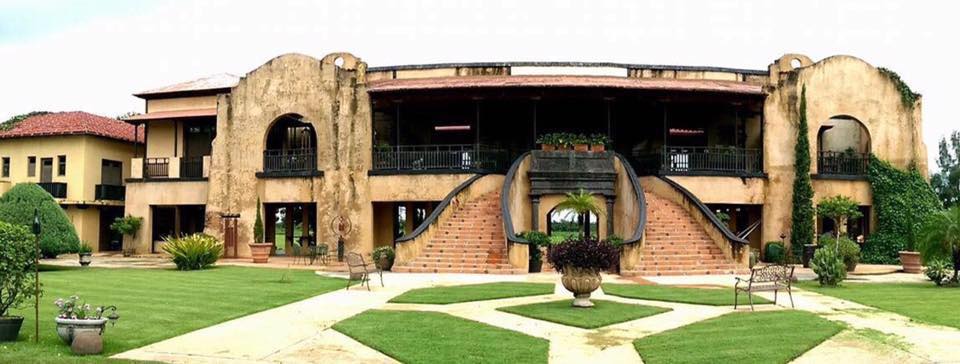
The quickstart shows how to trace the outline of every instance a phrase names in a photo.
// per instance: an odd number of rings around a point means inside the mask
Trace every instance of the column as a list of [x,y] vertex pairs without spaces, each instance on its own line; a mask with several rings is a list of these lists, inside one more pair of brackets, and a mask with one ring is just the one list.
[[[615,200],[613,196],[605,196],[606,202],[606,211],[607,219],[606,224],[607,228],[606,235],[608,238],[614,231],[614,204]],[[598,235],[599,238],[599,232]]]
[[531,225],[531,230],[535,231],[539,231],[539,222],[540,214],[539,212],[540,196],[538,195],[531,196],[531,216],[532,220]]

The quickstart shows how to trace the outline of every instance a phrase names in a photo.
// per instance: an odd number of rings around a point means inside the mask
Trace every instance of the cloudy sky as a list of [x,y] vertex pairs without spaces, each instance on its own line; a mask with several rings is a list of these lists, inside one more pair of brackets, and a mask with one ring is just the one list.
[[0,10],[0,120],[31,110],[84,110],[108,116],[143,110],[143,104],[130,93],[220,72],[243,74],[273,57],[286,52],[300,52],[318,57],[334,51],[350,51],[373,66],[414,63],[533,60],[587,61],[720,66],[761,69],[786,52],[804,53],[816,60],[835,54],[853,54],[875,65],[893,69],[924,96],[924,133],[932,161],[939,138],[951,129],[960,129],[960,119],[954,109],[960,83],[957,6],[956,1],[723,1],[464,1],[442,0],[400,1],[266,1],[62,0],[2,0]]

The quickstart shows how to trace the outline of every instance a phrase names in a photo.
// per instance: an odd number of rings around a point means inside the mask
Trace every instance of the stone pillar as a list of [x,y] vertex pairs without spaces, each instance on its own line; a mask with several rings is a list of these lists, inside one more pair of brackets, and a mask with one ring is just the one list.
[[539,231],[539,219],[540,215],[539,210],[540,198],[539,194],[530,196],[531,204],[531,231]]
[[[615,198],[612,196],[605,196],[607,221],[606,222],[607,227],[606,234],[608,238],[614,231],[614,206]],[[599,232],[598,235],[599,238]]]

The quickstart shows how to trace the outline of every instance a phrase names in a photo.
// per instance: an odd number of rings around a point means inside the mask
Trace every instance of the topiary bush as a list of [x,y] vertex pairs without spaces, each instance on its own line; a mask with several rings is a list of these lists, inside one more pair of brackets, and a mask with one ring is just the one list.
[[841,282],[846,278],[847,268],[842,259],[834,249],[821,248],[816,250],[813,258],[810,263],[811,268],[817,275],[817,280],[821,286],[835,286]]
[[21,183],[14,186],[0,198],[0,221],[22,226],[29,230],[33,223],[35,207],[39,209],[42,231],[40,237],[41,255],[46,258],[55,258],[58,254],[76,253],[80,244],[76,231],[65,212],[57,203],[52,196],[35,183]]
[[873,207],[877,222],[876,229],[867,239],[862,252],[862,262],[874,264],[899,264],[899,251],[914,251],[921,225],[934,213],[941,209],[941,202],[925,178],[914,167],[905,172],[871,155],[868,171],[868,176],[873,197]]
[[19,308],[24,301],[34,296],[35,285],[33,269],[35,254],[34,236],[24,227],[0,221],[0,317],[6,317],[9,309],[14,308]]
[[764,257],[764,261],[770,263],[784,263],[786,259],[786,250],[782,242],[778,241],[769,241],[765,246]]
[[223,245],[215,238],[209,235],[198,233],[176,238],[165,238],[165,242],[162,246],[162,250],[171,256],[170,257],[179,270],[198,270],[205,269],[213,265],[223,253]]
[[837,248],[837,239],[827,233],[820,238],[820,243],[823,247],[818,250],[829,249],[839,252],[839,255],[843,260],[848,272],[852,272],[860,261],[861,250],[859,245],[855,242],[847,237],[843,236],[840,239],[840,244]]

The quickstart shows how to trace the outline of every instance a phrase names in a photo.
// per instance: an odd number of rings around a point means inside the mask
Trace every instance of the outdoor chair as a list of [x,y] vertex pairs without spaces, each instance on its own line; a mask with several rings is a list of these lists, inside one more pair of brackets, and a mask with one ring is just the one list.
[[327,261],[329,250],[329,246],[324,243],[319,243],[316,247],[316,258],[319,259],[322,265],[327,265]]
[[370,291],[370,274],[376,272],[379,276],[382,288],[383,286],[382,270],[377,267],[373,262],[369,263],[365,262],[363,256],[354,252],[350,252],[345,256],[348,269],[348,281],[346,287],[348,291],[353,280],[359,280],[361,286],[365,284]]
[[735,301],[734,310],[738,305],[738,296],[740,292],[747,293],[752,312],[754,309],[754,304],[752,298],[753,292],[770,291],[774,291],[774,304],[776,304],[778,291],[786,291],[790,297],[791,307],[794,307],[791,290],[794,271],[795,267],[791,266],[775,264],[752,268],[749,280],[736,277],[735,292]]
[[299,261],[303,259],[302,250],[300,245],[296,244],[291,244],[291,255],[293,258],[293,264],[295,265]]

